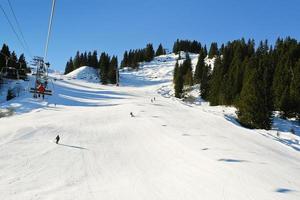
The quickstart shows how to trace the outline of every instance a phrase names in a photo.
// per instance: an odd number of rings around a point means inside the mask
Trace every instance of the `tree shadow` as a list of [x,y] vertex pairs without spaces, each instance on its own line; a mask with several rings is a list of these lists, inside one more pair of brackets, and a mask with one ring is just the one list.
[[293,129],[294,129],[296,135],[300,136],[300,125],[299,121],[295,120],[285,119],[283,119],[277,116],[275,116],[273,120],[273,129],[278,131],[285,132],[290,132],[292,128]]
[[217,160],[221,162],[236,163],[248,162],[250,162],[246,160],[234,159],[227,159],[224,158]]
[[70,145],[59,143],[57,144],[59,145],[72,148],[84,150],[89,150],[86,148],[78,146]]
[[242,127],[242,126],[237,120],[234,116],[226,114],[224,116],[226,120],[238,126]]
[[263,136],[268,138],[268,137],[276,141],[288,146],[297,151],[300,151],[300,148],[295,145],[299,145],[299,142],[298,141],[294,141],[290,139],[285,139],[276,137],[271,134],[267,133],[265,134],[259,133]]
[[275,190],[275,192],[282,193],[288,193],[295,192],[295,190],[284,188],[279,188]]

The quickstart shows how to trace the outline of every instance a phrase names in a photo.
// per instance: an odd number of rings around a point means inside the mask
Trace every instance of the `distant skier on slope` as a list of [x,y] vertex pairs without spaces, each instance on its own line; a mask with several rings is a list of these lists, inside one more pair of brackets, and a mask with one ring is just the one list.
[[131,111],[130,113],[131,117],[134,117],[133,113]]
[[56,143],[57,145],[60,139],[60,136],[58,134],[55,139],[56,139]]

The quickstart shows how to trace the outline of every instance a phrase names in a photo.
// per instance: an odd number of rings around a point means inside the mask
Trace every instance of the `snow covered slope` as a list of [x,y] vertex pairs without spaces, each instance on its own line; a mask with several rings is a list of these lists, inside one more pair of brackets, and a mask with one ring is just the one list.
[[83,66],[73,71],[66,75],[65,75],[67,78],[78,79],[91,81],[95,82],[99,82],[99,74],[98,70],[92,67],[87,66]]
[[[121,73],[121,87],[105,86],[83,80],[63,78],[53,81],[54,94],[45,101],[32,99],[30,95],[25,95],[4,105],[19,104],[19,115],[0,119],[0,200],[96,200],[100,199],[149,200],[205,199],[210,200],[228,199],[233,200],[259,200],[263,199],[290,200],[300,200],[300,156],[299,137],[290,135],[286,130],[281,129],[279,136],[273,135],[275,131],[251,130],[240,127],[233,119],[234,108],[216,107],[212,108],[203,102],[198,105],[185,103],[174,98],[165,98],[156,92],[170,86],[176,55],[167,55],[156,58],[152,63],[144,63],[140,71],[131,72],[125,71]],[[61,143],[57,146],[53,141],[58,133],[61,137]],[[136,117],[129,117],[131,111]],[[295,129],[299,131],[299,126],[295,124]],[[196,62],[197,55],[191,58]],[[283,126],[282,121],[277,122]],[[150,102],[155,97],[156,101]]]

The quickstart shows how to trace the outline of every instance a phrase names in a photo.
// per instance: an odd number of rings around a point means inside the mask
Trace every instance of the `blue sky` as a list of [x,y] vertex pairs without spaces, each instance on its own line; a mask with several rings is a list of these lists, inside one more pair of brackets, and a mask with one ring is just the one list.
[[[128,49],[141,48],[150,42],[154,44],[155,49],[160,42],[167,48],[171,49],[174,41],[178,38],[185,39],[197,40],[205,44],[209,44],[214,41],[221,43],[240,38],[253,38],[257,41],[267,39],[272,43],[279,37],[290,36],[300,40],[300,0],[294,0],[180,0],[105,0],[57,0],[52,35],[48,55],[53,68],[63,70],[66,62],[70,56],[74,56],[77,51],[93,50],[104,51],[112,55],[117,55],[120,61],[124,51]],[[51,0],[10,0],[20,23],[24,35],[33,55],[43,56],[51,4]],[[0,11],[0,44],[6,43],[19,54],[24,51],[4,18],[4,14]],[[1,4],[13,20],[6,0],[0,0]],[[25,52],[28,61],[30,56]]]

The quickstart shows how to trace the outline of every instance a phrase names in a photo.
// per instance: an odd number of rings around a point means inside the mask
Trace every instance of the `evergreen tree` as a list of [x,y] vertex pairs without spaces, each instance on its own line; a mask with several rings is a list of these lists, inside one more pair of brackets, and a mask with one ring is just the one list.
[[186,40],[182,40],[176,39],[178,40],[174,43],[173,48],[173,53],[177,54],[181,51],[193,53],[199,53],[202,47],[201,48],[201,43],[198,42],[194,40],[195,41]]
[[209,58],[212,58],[220,54],[218,52],[218,47],[217,43],[213,42],[212,44],[211,42],[211,46],[208,54]]
[[64,75],[65,73],[65,75],[73,71],[74,69],[72,56],[67,63],[65,69]]
[[2,68],[5,67],[6,67],[6,61],[7,57],[10,57],[11,53],[8,46],[5,44],[3,44],[2,49],[0,51],[0,69],[2,72]]
[[16,53],[13,51],[10,56],[10,58],[8,62],[8,66],[11,67],[18,67],[17,61],[18,59]]
[[210,103],[210,105],[214,106],[219,105],[220,100],[219,99],[221,91],[221,86],[223,79],[223,70],[222,61],[221,57],[218,56],[215,61],[214,68],[209,83],[210,91],[209,89],[208,99]]
[[290,88],[290,93],[292,105],[294,113],[294,115],[300,122],[300,59],[299,59],[295,66],[295,67],[293,70],[293,75]]
[[102,53],[101,53],[99,61],[100,75],[102,85],[103,84],[108,84],[109,82],[108,78],[108,74],[110,63],[110,59],[108,55],[104,52]]
[[163,44],[159,44],[158,48],[155,54],[155,56],[165,55],[165,51],[162,45]]
[[205,65],[203,69],[201,78],[200,83],[201,83],[200,86],[201,97],[205,100],[208,98],[209,91],[209,87],[210,75],[211,67],[207,65]]
[[27,66],[24,54],[21,54],[18,60],[18,65],[17,67],[19,71],[19,76],[20,78],[25,80],[27,77],[27,73],[31,71],[30,70]]
[[177,59],[175,66],[173,76],[173,83],[175,84],[176,83],[176,79],[178,75],[179,71],[179,64]]
[[175,88],[175,97],[178,98],[182,98],[183,90],[184,81],[183,76],[183,72],[182,74],[181,69],[183,68],[179,67],[179,70],[176,78],[175,79],[174,90]]
[[123,56],[123,59],[121,63],[121,68],[128,67],[128,62],[129,64],[128,58],[129,60],[128,53],[126,50]]
[[118,62],[117,57],[113,56],[110,62],[108,74],[108,78],[110,83],[112,84],[116,84],[116,75],[118,67]]
[[181,72],[183,75],[187,75],[185,74],[189,71],[192,71],[192,65],[190,57],[188,53],[186,51],[186,56],[185,56],[186,58],[182,64],[181,68],[182,68]]
[[79,68],[80,66],[80,53],[78,50],[74,58],[73,62],[74,70]]
[[145,51],[145,61],[150,62],[152,60],[153,60],[155,53],[153,47],[153,45],[151,44],[147,44]]
[[198,57],[198,63],[197,61],[194,77],[194,82],[197,84],[199,84],[202,77],[202,73],[205,67],[205,60],[204,62],[205,56],[203,51],[201,51]]
[[250,128],[267,129],[271,129],[272,119],[272,113],[269,109],[267,102],[265,99],[265,95],[262,81],[261,76],[257,70],[258,69],[248,69],[248,75],[245,80],[241,94],[241,97],[238,106],[238,113],[237,111],[238,118],[241,124],[245,126]]
[[89,66],[88,59],[88,55],[86,51],[83,56],[83,66]]
[[205,45],[203,49],[203,52],[205,59],[208,55],[208,53],[206,45]]
[[[91,52],[88,52],[87,57],[87,66],[88,66],[92,67],[92,54]],[[96,66],[93,66],[93,68],[94,67]]]
[[193,74],[191,68],[188,68],[188,69],[184,77],[184,85],[189,86],[193,86]]
[[95,52],[94,50],[91,58],[91,62],[90,60],[91,64],[89,64],[93,67],[97,68],[98,66],[98,55],[96,49]]
[[173,53],[177,54],[179,51],[179,46],[178,48],[179,43],[179,39],[176,39],[178,40],[174,43],[173,48]]

